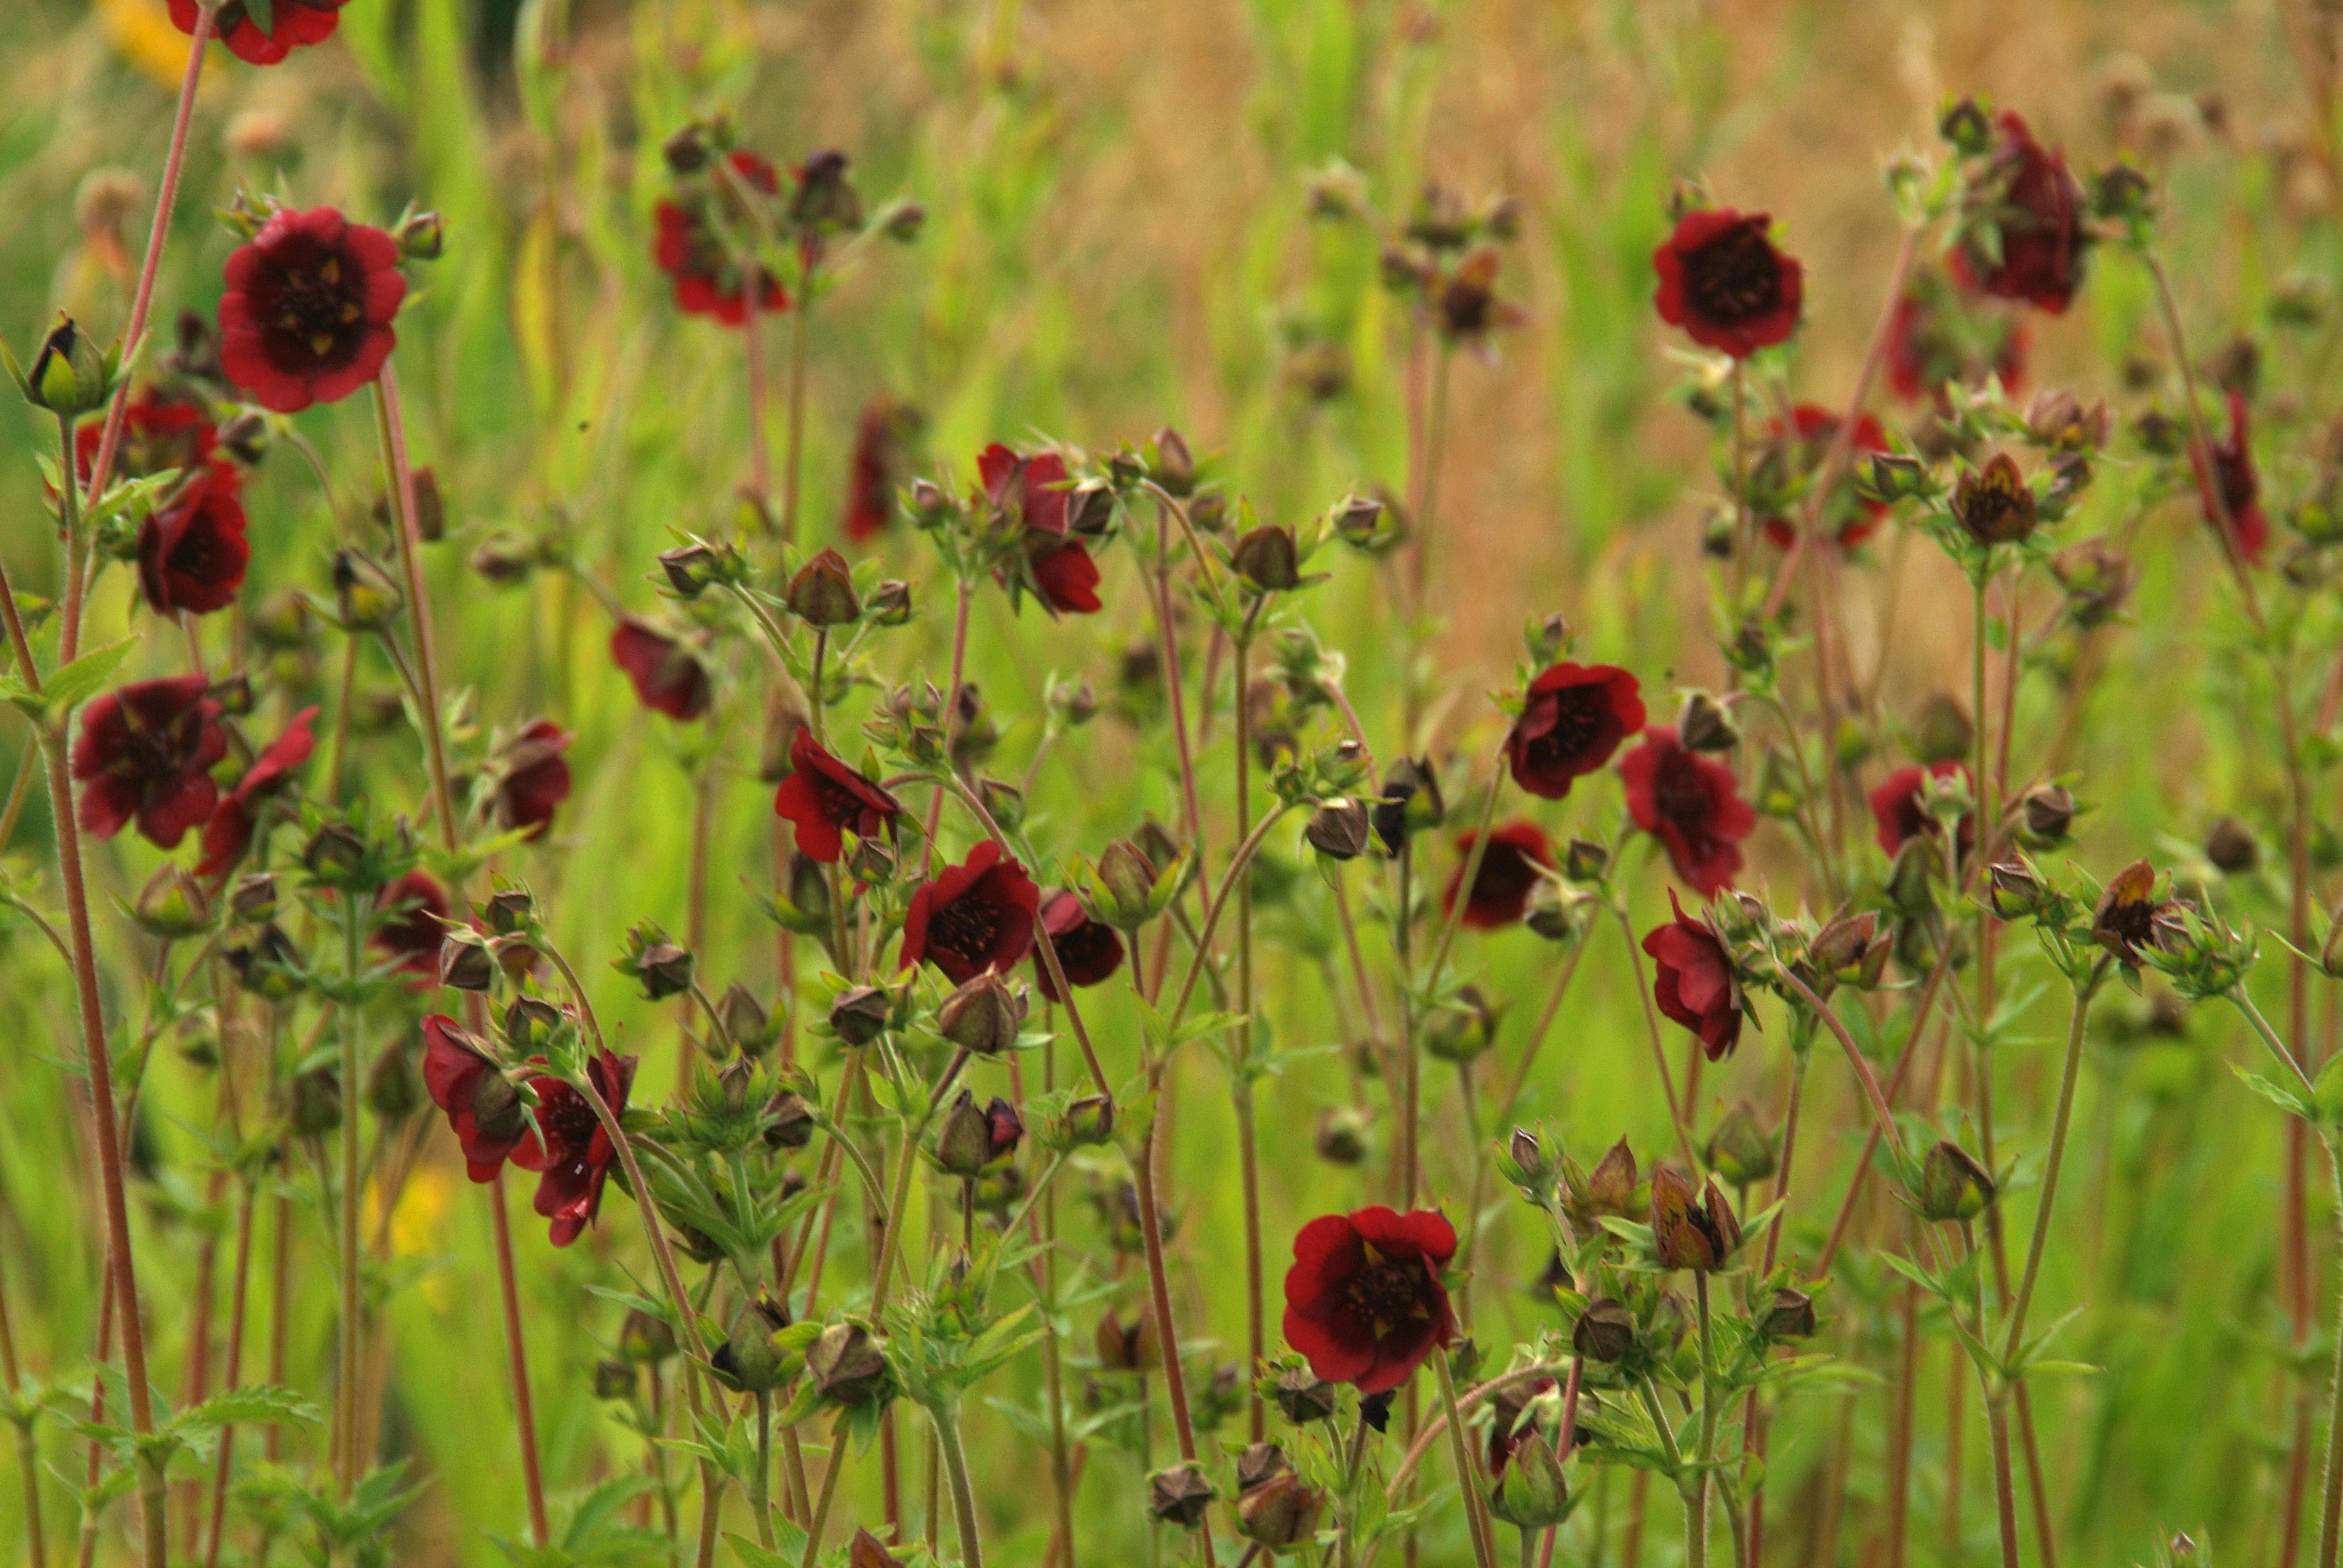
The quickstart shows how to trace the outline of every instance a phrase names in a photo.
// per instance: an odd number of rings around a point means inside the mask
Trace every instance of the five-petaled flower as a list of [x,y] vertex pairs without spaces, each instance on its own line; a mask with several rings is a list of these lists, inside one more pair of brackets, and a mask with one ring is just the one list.
[[494,799],[497,823],[503,831],[525,830],[528,840],[538,839],[548,830],[556,810],[572,789],[571,771],[563,753],[575,738],[551,720],[539,719],[524,728],[498,757]]
[[249,558],[246,516],[238,498],[238,480],[234,469],[206,465],[165,509],[151,514],[141,523],[137,544],[137,575],[145,602],[158,615],[206,614],[232,605],[244,581]]
[[209,770],[227,754],[227,736],[218,722],[222,710],[200,674],[130,684],[97,698],[85,709],[71,760],[71,775],[83,786],[76,815],[83,830],[110,839],[135,818],[142,834],[163,849],[176,849],[187,831],[210,818],[220,795]]
[[[235,56],[249,64],[264,65],[283,62],[295,47],[319,44],[337,31],[339,10],[348,0],[274,0],[266,28],[252,16],[244,0],[228,0],[217,9],[213,34]],[[169,16],[175,27],[192,37],[198,19],[198,0],[169,0]]]
[[413,977],[408,983],[428,988],[437,979],[439,953],[449,924],[450,905],[443,886],[428,873],[419,869],[407,871],[386,886],[378,892],[375,910],[383,917],[369,939],[371,945],[396,962],[396,967]]
[[[617,1160],[617,1151],[588,1099],[577,1088],[559,1079],[541,1074],[529,1081],[538,1101],[534,1110],[534,1126],[509,1157],[516,1167],[541,1173],[533,1205],[537,1214],[550,1221],[549,1238],[555,1247],[569,1246],[596,1216],[608,1172]],[[637,1059],[618,1056],[606,1049],[587,1061],[587,1070],[594,1089],[614,1119],[624,1114]]]
[[[1041,905],[1041,916],[1054,951],[1070,986],[1088,988],[1103,982],[1115,973],[1124,959],[1124,944],[1114,928],[1093,918],[1079,896],[1071,890],[1059,890],[1050,894]],[[1034,958],[1038,988],[1052,1003],[1063,1000],[1038,950]]]
[[316,740],[311,727],[319,710],[314,705],[297,713],[283,733],[261,752],[233,790],[220,799],[205,827],[202,842],[203,855],[196,872],[205,878],[223,875],[243,857],[256,829],[260,803],[281,790],[315,750]]
[[[1752,493],[1763,500],[1767,514],[1762,525],[1768,541],[1785,548],[1795,540],[1795,525],[1786,514],[1789,503],[1818,480],[1843,424],[1839,416],[1815,404],[1795,405],[1787,424],[1777,417],[1769,422],[1766,445],[1752,476]],[[1861,414],[1848,439],[1849,455],[1819,513],[1820,533],[1850,551],[1867,540],[1889,508],[1885,502],[1865,501],[1855,494],[1849,477],[1861,456],[1889,450],[1884,427],[1875,415]]]
[[1688,749],[1673,729],[1655,726],[1646,729],[1644,740],[1620,764],[1631,814],[1637,826],[1662,839],[1678,876],[1704,897],[1730,886],[1744,862],[1738,844],[1755,829],[1755,812],[1739,795],[1732,769]]
[[1456,1322],[1441,1275],[1456,1252],[1457,1238],[1452,1224],[1434,1210],[1402,1213],[1376,1205],[1345,1215],[1324,1215],[1305,1224],[1293,1239],[1294,1263],[1285,1277],[1284,1337],[1322,1379],[1354,1383],[1363,1397],[1395,1388],[1406,1381],[1434,1348],[1451,1342]]
[[994,443],[979,455],[980,479],[991,504],[1021,526],[1027,568],[1035,590],[1052,612],[1090,614],[1103,608],[1096,591],[1101,574],[1082,541],[1069,535],[1070,476],[1062,457],[1051,451],[1023,457],[1003,444]]
[[225,265],[226,289],[218,307],[223,373],[263,407],[278,413],[296,413],[317,402],[337,402],[376,379],[396,344],[393,320],[407,292],[396,241],[382,229],[349,223],[338,210],[278,211]]
[[1689,212],[1679,221],[1667,242],[1654,252],[1654,262],[1660,282],[1654,303],[1662,319],[1684,330],[1696,342],[1738,359],[1788,339],[1799,323],[1804,295],[1801,263],[1777,249],[1769,236],[1770,216],[1721,208]]
[[[657,205],[656,264],[671,277],[676,306],[688,314],[705,315],[729,326],[744,326],[749,315],[745,268],[735,246],[744,242],[751,225],[739,187],[767,198],[779,193],[778,175],[769,161],[743,150],[729,154],[729,175]],[[788,310],[790,299],[779,281],[759,264],[757,307],[761,314]]]
[[[2066,311],[2080,284],[2088,241],[2082,189],[2066,167],[2062,151],[2044,150],[2019,115],[2006,110],[1996,118],[1996,139],[1984,173],[1972,190],[1976,219],[1952,256],[1961,280],[1996,297],[2021,300],[2055,316]],[[1985,224],[1995,230],[1997,257],[1976,232]]]
[[1031,950],[1040,903],[1040,890],[1021,865],[990,839],[977,844],[960,865],[949,867],[916,889],[906,912],[901,950],[902,967],[930,961],[956,985],[963,984],[989,969],[1007,971]]
[[866,839],[890,827],[902,809],[895,797],[822,747],[806,727],[799,728],[790,744],[791,772],[779,786],[775,799],[775,812],[792,824],[797,849],[820,863],[836,864],[843,850],[843,835],[850,831]]
[[[1941,824],[1927,809],[1925,796],[1932,779],[1957,777],[1966,788],[1972,783],[1968,769],[1958,761],[1946,760],[1926,767],[1911,763],[1890,773],[1867,797],[1875,824],[1875,839],[1884,852],[1893,858],[1910,839],[1926,832],[1941,840]],[[1959,819],[1957,849],[1964,857],[1973,849],[1976,836],[1975,813],[1964,813]]]
[[[205,408],[196,402],[166,395],[150,385],[126,406],[115,467],[116,477],[144,477],[169,470],[181,470],[183,478],[193,479],[200,469],[211,476],[234,480],[236,470],[219,452],[216,427]],[[85,487],[93,476],[96,455],[103,440],[104,420],[94,420],[79,426],[75,437],[77,472]]]
[[433,1101],[446,1113],[464,1155],[470,1181],[482,1184],[493,1180],[503,1162],[513,1155],[528,1136],[527,1118],[518,1091],[497,1065],[451,1018],[435,1014],[423,1020],[425,1083]]
[[643,704],[679,721],[689,722],[705,714],[713,695],[707,668],[684,642],[639,619],[629,618],[620,622],[611,637],[613,660],[628,677]]
[[1513,779],[1527,793],[1552,800],[1566,797],[1575,779],[1596,772],[1608,763],[1624,739],[1644,727],[1646,713],[1636,678],[1619,667],[1560,662],[1544,670],[1528,687],[1523,706],[1508,736],[1505,747]]
[[1648,932],[1641,946],[1654,960],[1654,999],[1661,1013],[1697,1036],[1709,1060],[1722,1060],[1734,1050],[1748,1007],[1724,943],[1707,920],[1685,915],[1672,889],[1669,893],[1674,920]]
[[2243,394],[2232,389],[2227,399],[2231,429],[2227,438],[2212,444],[2210,465],[2203,460],[2200,448],[2191,447],[2201,507],[2208,524],[2219,530],[2226,512],[2229,540],[2244,562],[2259,564],[2269,538],[2269,524],[2259,500],[2260,487],[2250,447],[2248,407]]
[[[1465,901],[1463,924],[1473,929],[1499,929],[1521,922],[1543,869],[1554,869],[1555,863],[1549,837],[1533,821],[1518,818],[1493,829]],[[1480,839],[1477,831],[1467,831],[1456,840],[1460,859],[1443,894],[1443,912],[1453,910],[1473,849]]]

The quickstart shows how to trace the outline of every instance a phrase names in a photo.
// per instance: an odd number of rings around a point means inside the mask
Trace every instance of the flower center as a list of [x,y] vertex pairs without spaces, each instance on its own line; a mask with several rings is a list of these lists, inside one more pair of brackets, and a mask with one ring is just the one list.
[[1509,904],[1523,897],[1536,879],[1532,861],[1524,852],[1506,843],[1493,842],[1486,851],[1471,893],[1474,901],[1502,901]]
[[1779,304],[1781,281],[1778,260],[1768,240],[1755,224],[1743,223],[1682,257],[1687,290],[1704,315],[1715,321],[1731,324],[1760,317]]
[[1598,744],[1609,708],[1602,688],[1590,686],[1564,689],[1552,694],[1552,725],[1526,747],[1527,758],[1533,770],[1574,766]]
[[563,1086],[563,1093],[545,1093],[535,1113],[548,1150],[568,1160],[583,1161],[598,1125],[596,1116],[583,1097]]
[[1099,921],[1087,920],[1062,935],[1053,933],[1051,940],[1061,965],[1067,971],[1070,979],[1077,979],[1110,965],[1115,957],[1114,945],[1117,940],[1111,929]]
[[363,323],[364,310],[356,288],[358,283],[340,256],[328,254],[309,264],[294,263],[278,271],[268,318],[283,333],[307,349],[316,358],[324,360],[342,346],[350,330]]
[[1713,807],[1710,788],[1696,761],[1689,752],[1673,752],[1663,759],[1654,779],[1654,795],[1655,807],[1661,818],[1682,828],[1704,827]]
[[951,953],[972,966],[988,965],[998,950],[1002,929],[1002,910],[1001,906],[981,899],[964,898],[931,913],[928,935],[929,944]]
[[1345,1300],[1352,1309],[1373,1322],[1378,1337],[1404,1322],[1426,1318],[1431,1315],[1423,1299],[1424,1271],[1421,1259],[1387,1259],[1373,1263],[1350,1278],[1345,1286]]

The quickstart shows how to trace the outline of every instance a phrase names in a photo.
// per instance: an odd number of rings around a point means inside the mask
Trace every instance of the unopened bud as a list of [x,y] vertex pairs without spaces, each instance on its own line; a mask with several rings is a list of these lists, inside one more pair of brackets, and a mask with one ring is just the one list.
[[1776,1291],[1770,1304],[1762,1314],[1761,1322],[1765,1336],[1774,1339],[1799,1339],[1811,1337],[1816,1330],[1816,1317],[1813,1299],[1804,1292],[1785,1287]]
[[1687,695],[1677,726],[1681,744],[1694,752],[1721,753],[1732,751],[1741,744],[1741,735],[1736,722],[1726,706],[1706,691],[1694,690]]
[[1265,592],[1291,590],[1301,584],[1295,538],[1290,529],[1273,526],[1266,526],[1252,530],[1238,540],[1232,553],[1232,565],[1238,573],[1256,588]]
[[1923,1162],[1917,1209],[1924,1219],[1940,1221],[1966,1221],[1979,1215],[1996,1196],[1996,1185],[1991,1173],[1966,1151],[1951,1141],[1940,1141],[1929,1150]]
[[134,919],[144,932],[167,940],[191,936],[208,928],[213,921],[209,900],[199,882],[174,861],[161,866],[140,891],[133,909]]
[[1329,859],[1339,862],[1352,860],[1366,850],[1373,824],[1370,811],[1360,800],[1342,796],[1322,803],[1312,816],[1303,833],[1307,843]]
[[991,1056],[1013,1046],[1021,1030],[1026,1008],[995,970],[989,970],[957,988],[939,1007],[936,1018],[936,1031],[953,1044],[978,1055]]
[[1202,1523],[1215,1493],[1200,1467],[1192,1463],[1183,1463],[1157,1472],[1149,1477],[1149,1513],[1156,1521],[1191,1528]]
[[1620,1362],[1634,1351],[1638,1327],[1632,1311],[1623,1302],[1606,1297],[1593,1301],[1582,1312],[1573,1332],[1573,1349],[1586,1359],[1609,1363]]
[[859,618],[862,609],[852,583],[850,568],[836,550],[826,548],[808,561],[789,581],[784,599],[790,610],[808,624],[821,628],[849,624]]

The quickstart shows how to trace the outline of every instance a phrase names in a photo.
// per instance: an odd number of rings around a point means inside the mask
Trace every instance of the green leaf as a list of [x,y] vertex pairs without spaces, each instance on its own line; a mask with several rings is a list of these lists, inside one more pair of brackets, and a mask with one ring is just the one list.
[[245,12],[265,36],[274,38],[274,0],[245,0]]
[[136,638],[126,638],[86,653],[55,672],[45,686],[38,699],[45,709],[53,713],[68,711],[99,690],[136,644]]
[[2232,1073],[2247,1088],[2291,1114],[2311,1121],[2318,1121],[2318,1107],[2298,1091],[2276,1082],[2258,1073],[2229,1064]]

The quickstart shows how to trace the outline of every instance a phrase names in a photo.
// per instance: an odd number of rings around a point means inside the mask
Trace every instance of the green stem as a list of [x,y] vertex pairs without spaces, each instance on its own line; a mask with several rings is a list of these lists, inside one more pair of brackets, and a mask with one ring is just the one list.
[[2112,960],[2102,956],[2094,967],[2088,980],[2076,989],[2059,1091],[2036,1212],[2019,1287],[2012,1304],[2003,1353],[2004,1364],[2013,1362],[2021,1346],[2026,1318],[2046,1244],[2079,1073],[2087,1022],[2091,1001]]
[[[339,1369],[337,1392],[344,1452],[337,1456],[337,1469],[340,1499],[347,1503],[356,1487],[359,1464],[359,1350],[361,1306],[359,1271],[359,1006],[354,994],[343,1000],[340,1010],[340,1069],[343,1103],[340,1130]],[[362,917],[356,894],[347,890],[343,894],[345,982],[355,990],[361,969]]]
[[841,1412],[833,1428],[829,1458],[820,1492],[807,1530],[807,1548],[800,1568],[815,1568],[828,1517],[846,1463],[850,1418],[846,1412]]
[[1703,1568],[1707,1559],[1708,1503],[1711,1488],[1711,1469],[1715,1454],[1717,1394],[1715,1379],[1715,1359],[1708,1272],[1695,1270],[1694,1274],[1702,1384],[1702,1398],[1697,1437],[1696,1469],[1691,1492],[1687,1494],[1687,1568]]
[[962,1554],[962,1568],[981,1568],[982,1557],[973,1494],[959,1426],[956,1404],[947,1402],[930,1410],[950,1488]]
[[1448,1354],[1444,1348],[1435,1348],[1431,1358],[1435,1367],[1455,1472],[1478,1568],[1496,1568],[1493,1545],[1482,1515],[1474,1471],[1465,1442],[1463,1421],[1459,1411]]

